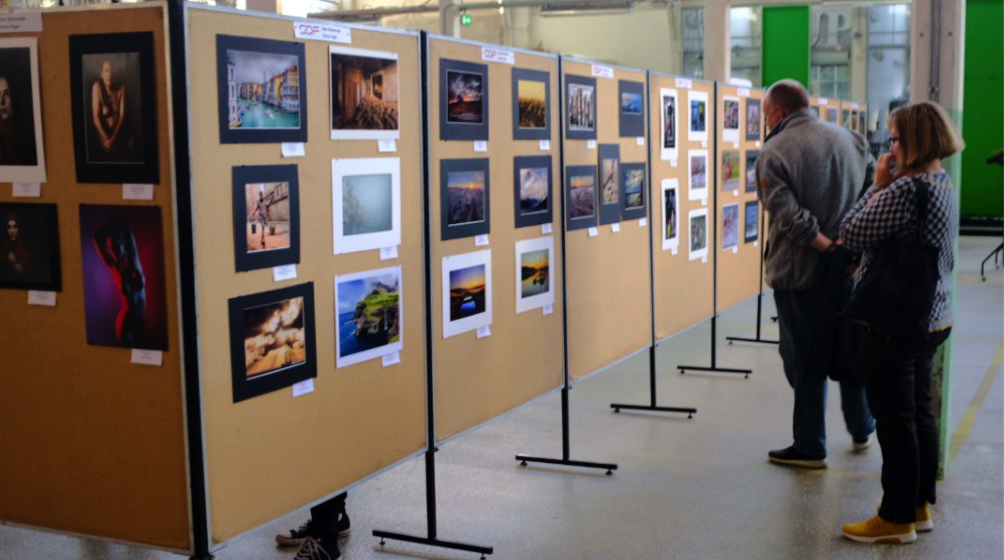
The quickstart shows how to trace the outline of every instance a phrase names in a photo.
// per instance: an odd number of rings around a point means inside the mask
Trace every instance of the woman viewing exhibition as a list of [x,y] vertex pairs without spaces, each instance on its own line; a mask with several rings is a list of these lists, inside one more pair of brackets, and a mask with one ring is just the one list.
[[[889,152],[878,160],[874,184],[843,220],[840,231],[842,241],[850,250],[863,253],[859,269],[855,273],[855,290],[862,287],[871,264],[877,273],[889,274],[890,269],[880,267],[896,260],[876,261],[880,246],[891,240],[918,240],[917,250],[937,249],[937,257],[930,256],[932,299],[929,321],[918,335],[890,334],[871,325],[861,325],[860,351],[870,408],[875,416],[883,460],[882,478],[883,498],[877,515],[864,522],[843,526],[843,534],[854,541],[904,543],[916,540],[916,531],[928,531],[934,528],[929,506],[935,503],[935,488],[938,460],[939,436],[931,406],[932,361],[937,349],[948,338],[952,324],[950,294],[954,262],[953,251],[958,229],[958,208],[950,177],[941,165],[943,159],[960,151],[964,147],[958,131],[941,106],[928,102],[919,102],[900,108],[890,116]],[[918,203],[918,198],[927,200],[925,214]],[[918,222],[923,222],[922,231],[918,231]]]

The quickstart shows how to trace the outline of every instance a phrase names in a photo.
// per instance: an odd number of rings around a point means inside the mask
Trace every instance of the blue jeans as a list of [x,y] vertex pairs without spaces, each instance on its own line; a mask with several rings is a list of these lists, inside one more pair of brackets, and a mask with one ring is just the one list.
[[[780,336],[780,351],[787,380],[794,391],[793,436],[795,449],[804,454],[816,457],[826,457],[825,412],[826,408],[828,376],[841,368],[842,358],[839,331],[840,316],[820,307],[819,302],[828,299],[820,291],[824,286],[807,290],[775,290],[774,295],[778,313]],[[850,375],[845,372],[840,383],[842,409],[847,430],[855,440],[865,440],[875,429],[875,422],[869,409],[864,386],[860,375]]]

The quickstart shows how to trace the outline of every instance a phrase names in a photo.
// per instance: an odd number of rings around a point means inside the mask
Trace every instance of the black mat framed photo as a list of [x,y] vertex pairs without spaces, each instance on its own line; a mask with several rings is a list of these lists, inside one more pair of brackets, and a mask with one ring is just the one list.
[[291,386],[298,382],[317,377],[313,283],[305,283],[275,290],[233,298],[228,301],[233,398],[233,402],[237,403]]
[[597,136],[597,83],[595,78],[565,74],[565,103],[566,126],[565,138],[572,140],[595,140]]
[[600,225],[606,225],[620,222],[622,218],[621,181],[622,177],[620,171],[620,146],[616,144],[600,144],[598,149],[599,155],[599,188],[598,192]]
[[644,83],[625,80],[619,80],[619,137],[645,137],[645,120]]
[[298,172],[296,165],[235,166],[232,171],[234,248],[235,268],[239,272],[299,263],[300,257],[300,218]]
[[649,197],[645,163],[621,163],[620,168],[622,191],[621,189],[622,203],[621,216],[623,220],[639,219],[647,217],[647,202]]
[[597,198],[597,167],[592,165],[585,166],[567,166],[565,174],[565,187],[566,229],[569,231],[593,227],[598,224]]
[[489,86],[487,65],[447,59],[441,59],[440,64],[440,110],[439,119],[441,140],[460,140],[473,141],[489,139]]
[[217,72],[220,142],[224,144],[239,143],[273,143],[306,142],[308,138],[308,88],[305,61],[305,47],[303,43],[227,35],[217,35]]
[[40,290],[57,292],[61,291],[61,268],[57,204],[11,203],[0,203],[0,223],[3,227],[0,237],[0,289]]
[[77,183],[132,183],[155,184],[160,183],[153,32],[135,32],[131,33],[76,35],[69,36],[71,97]]
[[553,222],[553,193],[552,160],[551,156],[519,156],[514,158],[515,223],[517,228],[546,224]]
[[441,240],[466,238],[490,233],[490,178],[488,158],[475,158],[471,159],[441,159],[440,189],[441,193]]
[[513,119],[513,139],[518,140],[549,140],[551,136],[551,103],[550,74],[546,72],[519,68],[514,68],[512,77]]

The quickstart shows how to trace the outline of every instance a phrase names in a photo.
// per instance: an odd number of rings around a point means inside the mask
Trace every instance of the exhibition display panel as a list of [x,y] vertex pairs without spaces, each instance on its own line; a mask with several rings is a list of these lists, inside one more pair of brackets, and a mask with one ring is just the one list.
[[[637,133],[636,118],[644,121],[648,103],[643,94],[647,76],[646,71],[602,65],[591,61],[563,57],[561,63],[564,86],[565,134],[563,156],[565,197],[570,227],[566,228],[569,376],[574,380],[590,375],[651,345],[651,290],[648,218],[631,213],[651,204],[651,193],[647,169],[624,164],[647,163],[646,136],[622,136],[622,132]],[[587,227],[571,228],[579,217],[588,221]]]
[[710,225],[714,215],[715,174],[709,156],[714,150],[714,134],[709,134],[715,125],[717,113],[713,83],[651,72],[648,93],[652,110],[649,117],[650,135],[649,157],[651,162],[653,191],[652,225],[655,331],[655,341],[663,340],[705,320],[713,314],[714,262],[719,253],[709,250],[712,240]]
[[432,345],[435,390],[437,442],[462,433],[561,386],[563,379],[563,340],[561,286],[560,197],[558,57],[515,50],[511,62],[486,60],[483,44],[429,35],[427,45],[429,217],[430,221]]
[[[199,294],[198,320],[210,534],[213,547],[296,509],[313,503],[425,449],[425,366],[421,69],[419,33],[352,27],[348,43],[296,39],[294,18],[189,6],[186,13],[195,261]],[[286,253],[284,258],[249,268],[240,265],[248,258]]]

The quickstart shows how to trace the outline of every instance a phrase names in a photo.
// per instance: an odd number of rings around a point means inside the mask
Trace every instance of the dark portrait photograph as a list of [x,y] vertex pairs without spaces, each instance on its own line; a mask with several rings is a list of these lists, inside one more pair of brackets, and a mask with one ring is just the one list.
[[51,291],[61,291],[61,278],[57,206],[53,204],[0,203],[0,224],[2,228],[0,235],[0,289],[13,289]]
[[153,67],[153,45],[151,33],[125,33],[119,34],[71,36],[70,41],[75,147],[78,183],[159,183]]
[[81,250],[87,337],[88,345],[155,350],[167,350],[167,299],[161,209],[153,206],[97,205],[80,205]]
[[45,173],[38,80],[37,41],[33,38],[0,39],[0,182],[45,182]]

